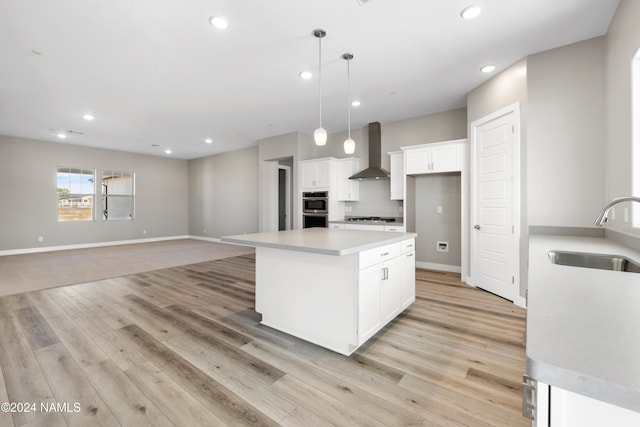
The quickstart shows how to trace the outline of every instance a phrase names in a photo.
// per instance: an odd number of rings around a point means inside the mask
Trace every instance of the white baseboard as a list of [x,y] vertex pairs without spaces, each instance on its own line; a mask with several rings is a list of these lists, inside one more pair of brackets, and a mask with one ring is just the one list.
[[227,242],[222,242],[220,238],[212,237],[208,237],[193,235],[189,235],[188,238],[196,240],[200,240],[212,242],[221,243],[225,243]]
[[92,243],[70,245],[54,246],[8,250],[0,251],[0,256],[15,255],[36,253],[57,251],[64,250],[80,249],[101,247],[123,245],[155,242],[172,240],[187,239],[192,237],[186,235],[180,236],[173,236],[154,238],[139,239],[115,241]]
[[433,263],[418,261],[415,262],[417,268],[444,271],[457,273],[461,273],[461,266],[449,265]]
[[517,296],[514,300],[513,303],[518,306],[523,308],[527,308],[527,299],[521,296]]

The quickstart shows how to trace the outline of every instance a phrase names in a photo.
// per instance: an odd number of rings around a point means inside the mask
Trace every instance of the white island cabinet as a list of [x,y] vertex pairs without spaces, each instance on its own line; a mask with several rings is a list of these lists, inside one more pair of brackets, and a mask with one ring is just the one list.
[[222,237],[223,242],[247,245],[256,247],[256,311],[262,315],[262,324],[287,333],[345,355],[350,355],[415,300],[415,260],[413,254],[416,233],[404,233],[377,231],[343,230],[324,228],[303,229]]

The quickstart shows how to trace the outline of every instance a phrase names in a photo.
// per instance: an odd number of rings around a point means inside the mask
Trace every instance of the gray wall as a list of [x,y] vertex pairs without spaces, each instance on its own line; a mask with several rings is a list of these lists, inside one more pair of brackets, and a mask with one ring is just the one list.
[[189,161],[189,235],[211,237],[217,238],[226,235],[258,232],[258,147],[244,149]]
[[[188,161],[149,156],[63,144],[0,136],[0,225],[0,250],[14,250],[53,246],[60,246],[186,235],[188,220]],[[135,221],[102,221],[99,216],[95,222],[57,222],[56,170],[58,166],[78,167],[98,170],[98,175],[103,170],[117,170],[132,171],[136,173]],[[99,197],[96,202],[96,212],[102,211],[102,201]],[[38,242],[38,236],[43,236],[44,242]]]
[[[607,127],[606,132],[606,198],[610,199],[631,194],[632,167],[631,163],[632,153],[631,60],[640,48],[640,2],[636,0],[621,0],[608,31],[606,39],[606,63],[605,84],[607,93],[606,106]],[[624,223],[622,215],[618,214],[614,220],[607,224],[608,228],[635,235],[640,237],[640,229],[631,227],[631,223]],[[633,209],[640,209],[640,205],[634,204]],[[640,107],[635,112],[637,117]]]
[[[416,261],[460,267],[461,260],[461,174],[448,173],[446,174],[420,175],[415,177],[415,231],[418,235],[416,242]],[[449,252],[438,252],[435,245],[439,241],[447,241],[449,245]],[[442,206],[442,213],[438,213],[437,208]]]
[[573,226],[591,226],[605,199],[605,137],[604,38],[600,37],[529,56],[527,61],[528,91],[527,138],[528,143],[526,152],[528,223],[534,225]]

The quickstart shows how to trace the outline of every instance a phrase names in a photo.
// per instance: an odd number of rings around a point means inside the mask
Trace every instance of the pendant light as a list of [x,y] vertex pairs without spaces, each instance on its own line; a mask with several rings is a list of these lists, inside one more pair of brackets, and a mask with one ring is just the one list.
[[348,121],[348,138],[344,142],[344,150],[346,154],[353,154],[355,150],[355,143],[351,136],[350,132],[351,128],[350,115],[351,108],[350,95],[350,60],[353,59],[353,54],[349,53],[345,53],[342,57],[347,61],[347,99]]
[[318,70],[319,92],[319,127],[314,132],[314,140],[317,146],[325,146],[327,139],[327,132],[322,126],[322,83],[321,72],[322,52],[321,41],[326,35],[325,30],[321,29],[315,29],[313,35],[318,38],[319,44],[319,57]]

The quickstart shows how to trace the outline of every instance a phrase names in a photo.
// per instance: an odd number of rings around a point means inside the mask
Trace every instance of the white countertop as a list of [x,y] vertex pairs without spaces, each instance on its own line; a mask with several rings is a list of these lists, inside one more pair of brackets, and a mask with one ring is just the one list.
[[536,380],[632,410],[640,412],[640,274],[556,265],[551,263],[546,252],[550,250],[562,250],[623,255],[640,262],[640,253],[602,238],[567,236],[530,235],[527,329],[527,374]]
[[311,228],[307,229],[225,236],[220,239],[224,242],[259,247],[264,247],[339,256],[355,253],[365,250],[370,249],[416,237],[416,233],[404,233],[394,232],[350,230],[322,228]]

